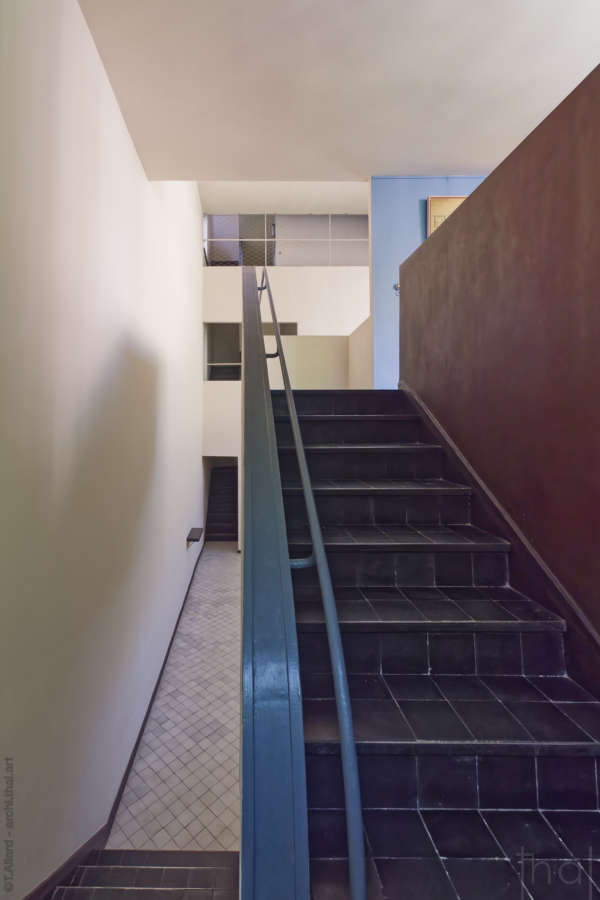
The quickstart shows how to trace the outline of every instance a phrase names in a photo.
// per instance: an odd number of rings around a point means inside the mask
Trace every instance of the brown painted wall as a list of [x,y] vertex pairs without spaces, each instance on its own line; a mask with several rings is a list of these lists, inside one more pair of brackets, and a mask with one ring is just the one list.
[[600,66],[481,184],[452,217],[401,266],[401,379],[419,395],[586,614],[600,629]]

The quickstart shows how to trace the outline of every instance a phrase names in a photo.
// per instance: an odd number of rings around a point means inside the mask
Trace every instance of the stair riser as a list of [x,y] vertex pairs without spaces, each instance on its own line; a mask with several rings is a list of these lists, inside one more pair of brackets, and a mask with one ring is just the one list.
[[[295,391],[294,396],[295,405],[298,415],[356,415],[401,414],[414,411],[404,393],[400,391],[379,391],[361,392],[346,391],[337,393],[321,392],[307,393]],[[274,415],[288,415],[287,401],[283,392],[272,392],[273,406]]]
[[[436,630],[434,624],[425,632],[397,632],[381,631],[342,633],[345,662],[348,673],[484,675],[562,675],[565,671],[563,636],[558,632],[525,632],[521,633],[465,632],[450,633]],[[301,673],[329,673],[331,669],[329,650],[324,627],[322,633],[297,631]]]
[[[308,467],[312,480],[334,479],[336,480],[349,479],[377,480],[384,479],[419,479],[444,477],[444,464],[441,450],[437,448],[421,448],[404,452],[392,451],[359,451],[347,449],[338,452],[306,450]],[[295,453],[280,449],[279,460],[282,481],[299,481],[299,471]]]
[[[375,524],[470,524],[470,502],[468,494],[454,495],[449,494],[409,495],[328,495],[316,493],[315,498],[321,525],[338,524],[370,525]],[[301,494],[284,494],[284,504],[287,524],[290,529],[304,528],[308,523],[304,499]]]
[[[574,802],[581,809],[598,809],[599,803],[596,777],[599,760],[593,757],[515,756],[489,755],[474,756],[358,753],[362,808],[451,809],[571,809]],[[344,809],[341,758],[336,754],[314,754],[307,745],[307,792],[309,809]]]
[[[459,551],[440,552],[382,551],[353,550],[333,550],[327,554],[333,584],[337,586],[389,586],[412,587],[487,586],[503,586],[507,583],[508,563],[508,554],[504,552],[481,552],[467,553]],[[319,581],[315,567],[294,571],[295,584],[315,584]]]
[[[423,428],[418,419],[392,421],[370,421],[366,420],[330,422],[301,420],[301,433],[305,444],[339,444],[403,442],[412,443],[423,439]],[[276,432],[278,443],[284,445],[293,445],[293,436],[291,426],[288,422],[276,422]]]

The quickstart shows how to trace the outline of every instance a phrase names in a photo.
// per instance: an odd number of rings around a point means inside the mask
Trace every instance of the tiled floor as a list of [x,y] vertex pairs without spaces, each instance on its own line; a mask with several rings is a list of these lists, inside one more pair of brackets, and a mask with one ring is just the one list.
[[207,543],[196,571],[165,670],[107,846],[114,849],[176,849],[218,851],[239,849],[240,820],[239,767],[240,700],[240,557],[233,543]]

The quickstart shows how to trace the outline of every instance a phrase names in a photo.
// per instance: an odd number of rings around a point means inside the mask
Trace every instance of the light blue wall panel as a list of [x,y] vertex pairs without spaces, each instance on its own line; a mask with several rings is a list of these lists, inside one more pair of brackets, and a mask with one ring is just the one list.
[[431,195],[468,195],[481,183],[483,177],[432,176],[414,177],[393,176],[389,177],[372,177],[371,184],[372,275],[374,346],[374,387],[379,388],[396,388],[399,377],[399,300],[392,287],[398,280],[398,266],[413,252],[426,237],[426,217],[427,197]]

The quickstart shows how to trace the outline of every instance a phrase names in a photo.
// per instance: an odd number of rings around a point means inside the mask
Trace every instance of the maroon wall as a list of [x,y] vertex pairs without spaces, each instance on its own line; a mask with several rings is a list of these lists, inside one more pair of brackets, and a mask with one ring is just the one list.
[[400,267],[401,325],[401,379],[419,395],[563,585],[600,630],[600,70],[599,66],[482,184],[444,224]]

